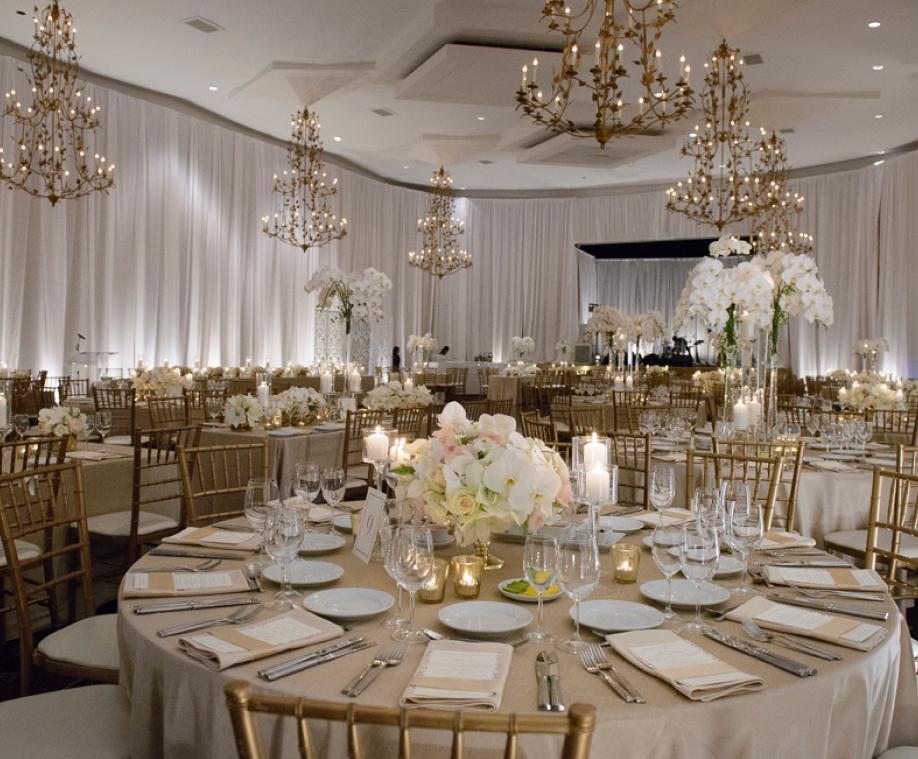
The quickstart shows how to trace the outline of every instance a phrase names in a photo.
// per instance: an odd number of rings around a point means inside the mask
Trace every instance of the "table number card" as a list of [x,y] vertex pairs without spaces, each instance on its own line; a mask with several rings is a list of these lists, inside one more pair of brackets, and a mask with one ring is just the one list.
[[386,509],[386,495],[373,487],[368,490],[365,506],[361,514],[359,529],[354,540],[353,554],[365,563],[369,563],[379,536],[380,530],[385,521]]

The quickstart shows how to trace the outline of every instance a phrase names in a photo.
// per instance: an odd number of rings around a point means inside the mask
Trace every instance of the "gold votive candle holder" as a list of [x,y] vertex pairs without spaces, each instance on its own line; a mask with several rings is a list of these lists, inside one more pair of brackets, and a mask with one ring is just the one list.
[[443,601],[445,593],[447,577],[448,577],[450,566],[448,560],[436,558],[430,574],[421,587],[418,592],[418,597],[421,602],[428,603],[439,603]]
[[628,543],[614,543],[611,548],[611,556],[614,582],[622,584],[636,583],[641,555],[641,546]]
[[460,555],[452,558],[451,569],[454,594],[459,598],[477,598],[480,593],[482,572],[484,568],[484,560],[480,557],[472,555]]

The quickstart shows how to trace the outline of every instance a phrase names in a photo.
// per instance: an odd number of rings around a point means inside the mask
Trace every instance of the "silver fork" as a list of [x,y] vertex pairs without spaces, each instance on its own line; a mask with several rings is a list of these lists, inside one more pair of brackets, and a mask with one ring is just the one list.
[[579,656],[582,665],[587,672],[600,676],[609,687],[623,700],[628,703],[633,703],[634,699],[622,686],[618,681],[607,672],[603,671],[595,661],[591,654],[588,646],[586,646],[579,651]]
[[376,657],[342,691],[348,697],[358,697],[376,679],[384,668],[397,666],[403,661],[407,648],[407,644],[403,643],[391,646]]
[[827,650],[780,635],[769,633],[764,630],[750,618],[742,617],[740,621],[742,627],[751,637],[760,642],[773,642],[791,649],[830,661],[841,661],[843,657]]
[[824,551],[813,548],[792,548],[788,549],[779,549],[767,550],[763,553],[771,557],[780,558],[787,556],[789,557],[798,556],[829,556]]
[[148,569],[139,569],[135,571],[146,573],[171,572],[189,572],[193,573],[202,572],[207,572],[218,566],[222,560],[218,559],[208,559],[198,564],[190,567],[181,566],[156,567]]
[[598,644],[592,643],[588,643],[587,645],[594,660],[599,669],[610,674],[619,681],[622,686],[629,694],[635,703],[646,703],[644,697],[630,685],[623,675],[616,670],[608,659],[607,655]]
[[804,596],[817,599],[830,598],[844,598],[862,600],[876,602],[881,602],[885,600],[885,593],[875,593],[826,589],[822,589],[804,588],[800,586],[789,583],[789,586],[796,592]]
[[167,637],[194,631],[221,624],[240,625],[252,620],[262,609],[262,603],[240,607],[225,617],[184,624],[162,629],[156,632],[159,637]]

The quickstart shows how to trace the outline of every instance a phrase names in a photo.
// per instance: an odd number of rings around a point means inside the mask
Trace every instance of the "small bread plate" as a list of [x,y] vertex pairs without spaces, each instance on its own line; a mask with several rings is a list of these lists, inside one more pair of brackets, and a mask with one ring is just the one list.
[[[538,603],[538,597],[536,591],[526,579],[521,577],[517,578],[506,579],[498,584],[498,589],[501,594],[509,599],[526,603]],[[560,588],[556,583],[546,590],[543,596],[543,600],[547,602],[555,600],[563,595]],[[519,590],[525,582],[526,589],[521,592]],[[517,589],[513,590],[511,586]]]
[[[672,606],[679,608],[693,608],[698,603],[702,606],[712,606],[722,603],[730,598],[730,591],[717,585],[707,583],[696,589],[695,585],[691,581],[684,579],[673,579],[672,584]],[[643,596],[664,605],[667,599],[667,583],[665,578],[644,583],[640,587],[640,591]]]
[[[305,560],[293,560],[288,569],[291,586],[304,587],[322,585],[329,583],[342,577],[344,573],[344,569],[338,565],[330,562]],[[279,585],[283,579],[282,568],[281,564],[272,564],[263,570],[263,577]]]
[[[664,615],[659,610],[645,604],[615,600],[590,600],[580,603],[580,624],[601,632],[620,632],[656,628],[664,622]],[[569,611],[569,616],[576,622],[576,606],[572,606]]]
[[376,589],[364,588],[335,588],[312,593],[303,599],[304,609],[331,620],[358,621],[375,617],[389,610],[394,604],[394,599],[390,594]]

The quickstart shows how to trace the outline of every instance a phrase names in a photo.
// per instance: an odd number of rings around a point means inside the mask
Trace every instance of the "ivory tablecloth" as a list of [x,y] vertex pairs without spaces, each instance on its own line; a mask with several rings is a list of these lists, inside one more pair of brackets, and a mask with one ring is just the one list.
[[[647,705],[625,705],[598,678],[583,671],[574,656],[560,653],[562,689],[568,703],[579,701],[597,705],[598,715],[592,757],[708,759],[868,759],[891,745],[918,742],[918,699],[906,628],[889,601],[888,638],[869,654],[844,649],[842,662],[807,661],[819,669],[817,677],[800,679],[700,637],[692,640],[736,667],[766,678],[765,690],[704,704],[687,701],[668,686],[618,659],[616,665],[647,698]],[[254,677],[258,669],[293,657],[290,653],[216,673],[180,653],[174,638],[158,639],[154,630],[182,621],[207,618],[209,611],[140,616],[130,613],[136,602],[121,600],[119,612],[121,679],[132,700],[132,758],[204,759],[234,757],[233,736],[221,689],[229,679],[251,680],[262,691],[344,702],[340,689],[379,649],[362,652],[267,685]],[[536,687],[532,666],[540,647],[530,643],[516,649],[500,711],[536,713]],[[382,706],[395,704],[419,661],[424,646],[414,645],[401,666],[386,671],[357,701]],[[365,566],[351,556],[348,547],[326,559],[342,565],[347,573],[337,585],[392,589],[392,583],[377,561]],[[268,719],[259,723],[271,757],[296,757],[296,739],[291,723]],[[481,599],[501,600],[495,586],[500,579],[521,574],[521,546],[495,542],[493,552],[508,560],[504,570],[487,573]],[[344,726],[317,724],[313,735],[319,756],[346,756]],[[372,758],[397,755],[395,730],[364,727],[361,731],[363,746]],[[567,636],[573,631],[567,599],[546,604],[547,627],[554,635]],[[417,757],[448,756],[448,736],[426,732],[415,735]],[[521,742],[522,757],[557,757],[560,740],[533,736]],[[638,586],[609,586],[607,578],[592,597],[639,600]],[[468,756],[489,757],[500,756],[495,740],[468,735]],[[389,633],[375,620],[357,625],[349,635],[365,635],[384,646]],[[440,628],[435,618],[442,605],[418,605],[417,622]],[[641,581],[659,577],[647,550],[642,551]],[[725,621],[719,625],[733,633],[740,632],[737,624]],[[147,556],[142,562],[164,561]],[[455,603],[449,591],[445,603]],[[609,569],[607,553],[602,564]]]

